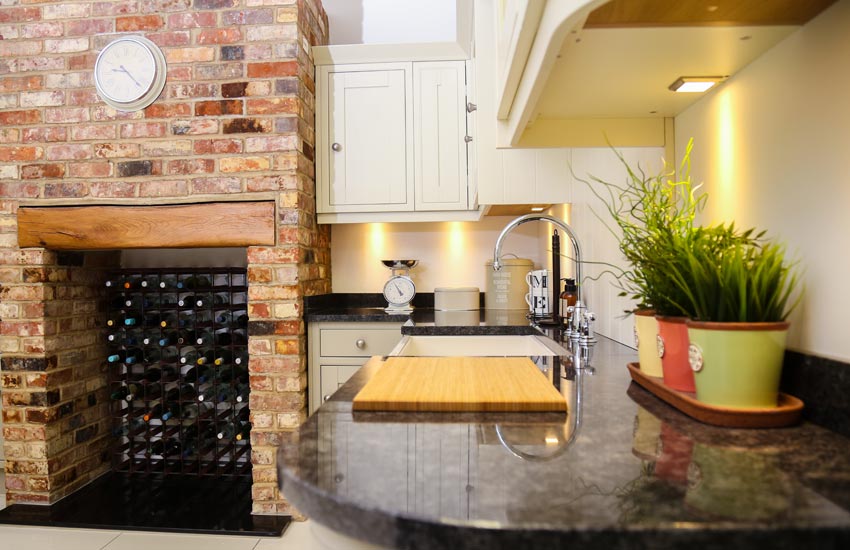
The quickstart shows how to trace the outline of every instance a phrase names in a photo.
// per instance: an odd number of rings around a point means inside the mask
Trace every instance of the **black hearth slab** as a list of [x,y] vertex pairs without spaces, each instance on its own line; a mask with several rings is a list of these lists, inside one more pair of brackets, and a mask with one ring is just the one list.
[[281,536],[292,519],[288,516],[265,516],[251,515],[251,478],[213,478],[145,476],[109,473],[51,506],[14,504],[0,511],[0,524],[30,525],[81,528],[254,536]]

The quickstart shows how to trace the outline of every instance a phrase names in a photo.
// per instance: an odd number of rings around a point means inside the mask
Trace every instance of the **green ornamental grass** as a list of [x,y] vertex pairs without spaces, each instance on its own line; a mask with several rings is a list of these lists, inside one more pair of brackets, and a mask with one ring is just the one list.
[[658,175],[648,176],[641,170],[631,168],[619,152],[614,151],[627,172],[625,184],[615,184],[590,176],[590,181],[581,179],[605,206],[618,231],[600,218],[619,240],[619,247],[629,266],[626,270],[609,265],[623,296],[629,296],[637,302],[639,309],[654,309],[657,314],[683,316],[702,321],[731,322],[763,322],[784,320],[796,304],[789,301],[799,281],[795,265],[784,262],[785,250],[781,245],[766,240],[763,232],[756,234],[754,229],[738,230],[733,223],[703,227],[695,224],[696,216],[706,205],[707,195],[690,180],[690,154],[694,143],[689,140],[678,174],[666,168]]

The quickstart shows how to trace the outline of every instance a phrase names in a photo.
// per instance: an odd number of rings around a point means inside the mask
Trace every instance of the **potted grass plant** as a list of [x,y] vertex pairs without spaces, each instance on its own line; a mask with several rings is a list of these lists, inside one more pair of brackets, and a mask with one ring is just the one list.
[[787,318],[800,298],[793,300],[799,281],[796,265],[786,260],[784,246],[765,239],[763,233],[752,237],[752,230],[739,234],[731,224],[699,229],[690,240],[680,242],[680,259],[669,266],[669,277],[685,298],[682,309],[688,312],[689,362],[694,372],[697,400],[711,405],[734,408],[776,407],[788,326]]
[[668,266],[682,253],[678,248],[694,236],[695,218],[706,202],[706,194],[690,180],[690,155],[693,145],[692,139],[687,145],[678,173],[667,166],[657,175],[648,175],[639,168],[632,168],[618,151],[614,151],[628,174],[624,183],[616,184],[591,176],[590,181],[582,180],[605,206],[616,228],[601,219],[618,239],[620,250],[628,264],[628,268],[612,270],[622,295],[632,298],[639,306],[629,313],[635,313],[635,332],[641,370],[651,377],[662,377],[668,386],[678,390],[694,391],[693,374],[687,362],[688,339],[685,321],[691,312],[687,310],[688,301],[681,288],[669,278]]

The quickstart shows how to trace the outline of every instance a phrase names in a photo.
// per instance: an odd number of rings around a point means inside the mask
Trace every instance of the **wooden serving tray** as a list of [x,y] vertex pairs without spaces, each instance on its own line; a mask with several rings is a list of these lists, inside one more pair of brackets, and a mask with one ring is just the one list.
[[566,400],[532,361],[526,357],[390,357],[382,362],[380,357],[372,357],[368,363],[383,363],[375,374],[354,398],[352,405],[354,411],[479,412],[529,412],[566,412]]
[[774,408],[754,408],[750,409],[732,408],[709,405],[696,400],[693,393],[678,391],[665,386],[662,379],[649,376],[640,370],[638,363],[628,363],[628,367],[632,380],[665,402],[687,415],[701,422],[717,426],[739,428],[769,428],[782,427],[794,424],[799,421],[804,405],[801,400],[789,394],[779,393],[778,406]]

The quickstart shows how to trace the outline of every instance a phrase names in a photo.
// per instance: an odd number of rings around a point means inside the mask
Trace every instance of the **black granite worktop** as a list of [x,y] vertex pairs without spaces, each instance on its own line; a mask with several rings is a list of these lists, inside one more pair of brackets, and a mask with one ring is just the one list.
[[573,356],[537,361],[568,401],[570,411],[566,417],[549,414],[352,413],[351,400],[374,372],[369,366],[361,370],[300,427],[295,446],[282,446],[277,459],[282,492],[297,508],[317,522],[352,537],[393,548],[565,548],[572,544],[604,549],[651,548],[749,549],[754,548],[850,548],[850,439],[807,422],[793,427],[765,430],[726,429],[703,425],[681,414],[631,382],[625,364],[636,359],[635,351],[600,337],[588,368],[576,369]]

